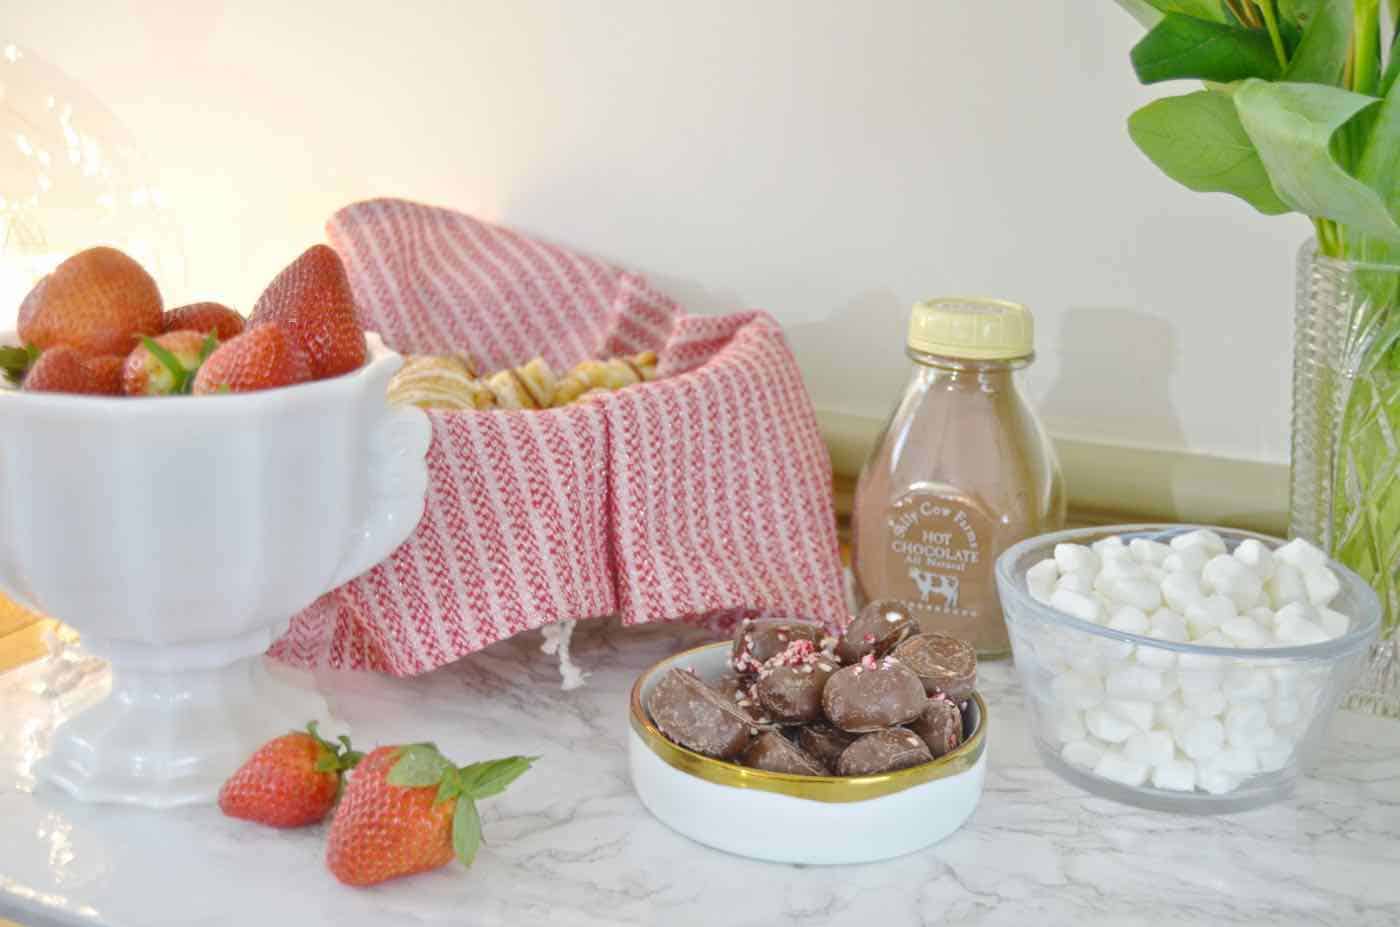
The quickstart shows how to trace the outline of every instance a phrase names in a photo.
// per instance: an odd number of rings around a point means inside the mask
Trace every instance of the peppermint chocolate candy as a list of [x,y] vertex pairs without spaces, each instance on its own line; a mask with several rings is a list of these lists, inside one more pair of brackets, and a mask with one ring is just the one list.
[[895,728],[867,734],[853,742],[839,757],[836,767],[837,774],[841,776],[854,776],[873,775],[907,768],[931,761],[933,757],[928,747],[920,737],[907,729]]
[[834,770],[841,753],[857,739],[857,735],[846,732],[828,723],[815,723],[806,725],[798,729],[797,741],[799,746],[810,755],[817,759],[830,769]]
[[940,757],[950,752],[962,743],[964,736],[963,716],[957,704],[947,697],[931,697],[922,714],[907,726],[924,741],[933,757]]
[[796,724],[824,720],[822,694],[830,677],[839,668],[835,660],[823,655],[797,665],[766,666],[760,673],[754,689],[764,714],[778,723]]
[[974,648],[963,641],[945,634],[931,633],[915,635],[900,643],[894,650],[894,657],[918,675],[929,695],[941,693],[956,701],[966,700],[976,687],[976,657]]
[[858,663],[868,653],[880,658],[892,651],[901,641],[917,633],[919,628],[916,618],[906,610],[902,604],[893,600],[876,600],[868,603],[846,627],[835,649],[836,656],[846,665]]
[[743,765],[766,771],[801,775],[826,776],[829,772],[820,761],[808,754],[781,734],[768,730],[754,738],[743,752],[739,760]]
[[877,661],[872,655],[867,655],[861,663],[840,669],[829,678],[823,693],[823,708],[829,721],[846,732],[863,733],[891,727],[911,721],[921,713],[927,700],[923,685],[916,674],[897,660],[889,657]]
[[731,700],[696,677],[693,672],[673,667],[654,687],[647,700],[647,708],[654,722],[664,735],[676,743],[701,754],[722,759],[734,758],[748,746],[752,738],[752,722]]
[[765,663],[787,650],[792,642],[802,640],[810,642],[814,649],[820,649],[824,635],[823,629],[819,625],[784,619],[747,619],[741,623],[736,633],[731,650],[730,667],[741,674],[753,674],[758,672]]

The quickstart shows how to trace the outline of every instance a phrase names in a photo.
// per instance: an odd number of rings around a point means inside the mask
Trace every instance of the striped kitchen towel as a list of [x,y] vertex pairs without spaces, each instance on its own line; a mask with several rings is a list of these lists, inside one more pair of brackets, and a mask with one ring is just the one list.
[[635,274],[457,212],[394,199],[350,205],[328,223],[328,237],[345,261],[365,325],[402,353],[466,353],[482,371],[505,368],[541,355],[558,371],[584,359],[653,350],[659,355],[659,379],[558,409],[539,411],[432,411],[433,440],[428,455],[430,481],[424,517],[412,536],[387,561],[322,598],[298,616],[270,653],[292,664],[374,669],[401,676],[423,673],[514,634],[557,622],[617,614],[627,624],[681,619],[705,621],[722,630],[744,615],[774,613],[811,618],[839,627],[846,617],[826,451],[796,364],[777,322],[759,311],[712,318],[685,314]]

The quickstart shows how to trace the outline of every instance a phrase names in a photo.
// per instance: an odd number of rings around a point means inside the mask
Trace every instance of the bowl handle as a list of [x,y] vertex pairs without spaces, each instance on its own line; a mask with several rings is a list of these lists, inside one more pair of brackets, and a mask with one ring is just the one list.
[[332,587],[338,587],[364,573],[389,556],[415,529],[424,511],[428,481],[428,472],[425,457],[431,441],[432,426],[425,412],[413,406],[386,407],[371,434],[369,457],[369,512],[337,571]]

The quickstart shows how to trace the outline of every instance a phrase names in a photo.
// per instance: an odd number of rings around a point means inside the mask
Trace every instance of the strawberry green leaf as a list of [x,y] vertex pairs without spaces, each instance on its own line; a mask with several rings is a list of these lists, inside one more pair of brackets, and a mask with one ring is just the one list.
[[7,346],[0,347],[0,371],[10,383],[17,386],[21,384],[25,375],[39,356],[40,350],[31,344],[23,347]]
[[349,737],[345,735],[341,735],[337,738],[341,745],[340,758],[341,768],[346,770],[355,768],[364,756],[363,752],[354,750],[351,745]]
[[1190,189],[1200,192],[1224,192],[1241,198],[1262,213],[1273,215],[1288,212],[1289,208],[1275,192],[1259,155],[1244,128],[1229,93],[1222,91],[1200,91],[1190,94],[1158,100],[1133,113],[1128,122],[1129,134],[1138,147],[1167,175]]
[[504,792],[510,784],[526,772],[538,757],[513,756],[501,759],[471,764],[461,770],[464,793],[478,799],[490,797]]
[[1139,80],[1145,84],[1178,79],[1195,79],[1227,83],[1252,77],[1277,78],[1282,70],[1269,38],[1264,32],[1210,22],[1170,12],[1131,50],[1131,60]]
[[460,859],[464,866],[471,867],[481,843],[481,822],[475,803],[471,798],[464,795],[458,799],[454,813],[452,829],[452,842],[455,855]]
[[177,395],[188,393],[192,384],[191,371],[187,370],[181,362],[173,354],[150,337],[143,335],[141,342],[148,352],[163,366],[169,371],[172,377],[173,385],[171,393]]
[[411,788],[439,786],[446,772],[453,769],[452,764],[433,746],[426,744],[418,744],[403,748],[399,758],[389,772],[385,780],[392,785]]
[[1243,126],[1256,147],[1279,197],[1295,210],[1310,216],[1332,219],[1364,234],[1400,242],[1400,228],[1379,191],[1348,173],[1335,157],[1334,136],[1352,119],[1381,102],[1374,98],[1325,85],[1249,80],[1238,88],[1233,96]]
[[213,352],[219,346],[219,340],[215,331],[211,330],[202,343],[199,356],[199,363],[202,364]]

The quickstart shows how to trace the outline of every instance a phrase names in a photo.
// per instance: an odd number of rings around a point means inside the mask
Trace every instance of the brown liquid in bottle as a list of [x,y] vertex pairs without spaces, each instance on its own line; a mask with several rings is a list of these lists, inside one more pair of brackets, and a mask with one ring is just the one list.
[[[915,337],[922,305],[916,307],[909,354],[916,363],[910,384],[860,474],[852,517],[854,577],[858,601],[891,598],[905,603],[926,630],[949,633],[971,643],[981,657],[1006,656],[1010,646],[994,582],[994,560],[1006,547],[1026,537],[1062,527],[1065,514],[1065,497],[1057,459],[1041,425],[1015,386],[1013,371],[1030,363],[1030,316],[1020,307],[980,301],[941,301],[934,305],[942,320],[953,313],[953,335],[933,343],[943,350],[959,350],[957,316],[971,315],[975,325],[991,314],[1015,311],[1025,316],[1009,320],[1025,328],[1008,334],[996,327],[1006,319],[983,326],[982,341],[1010,341],[1000,353],[1014,352],[1023,344],[1018,357],[970,358],[921,351],[932,339]],[[966,347],[968,353],[998,353],[985,345]],[[947,337],[950,330],[933,326]]]

